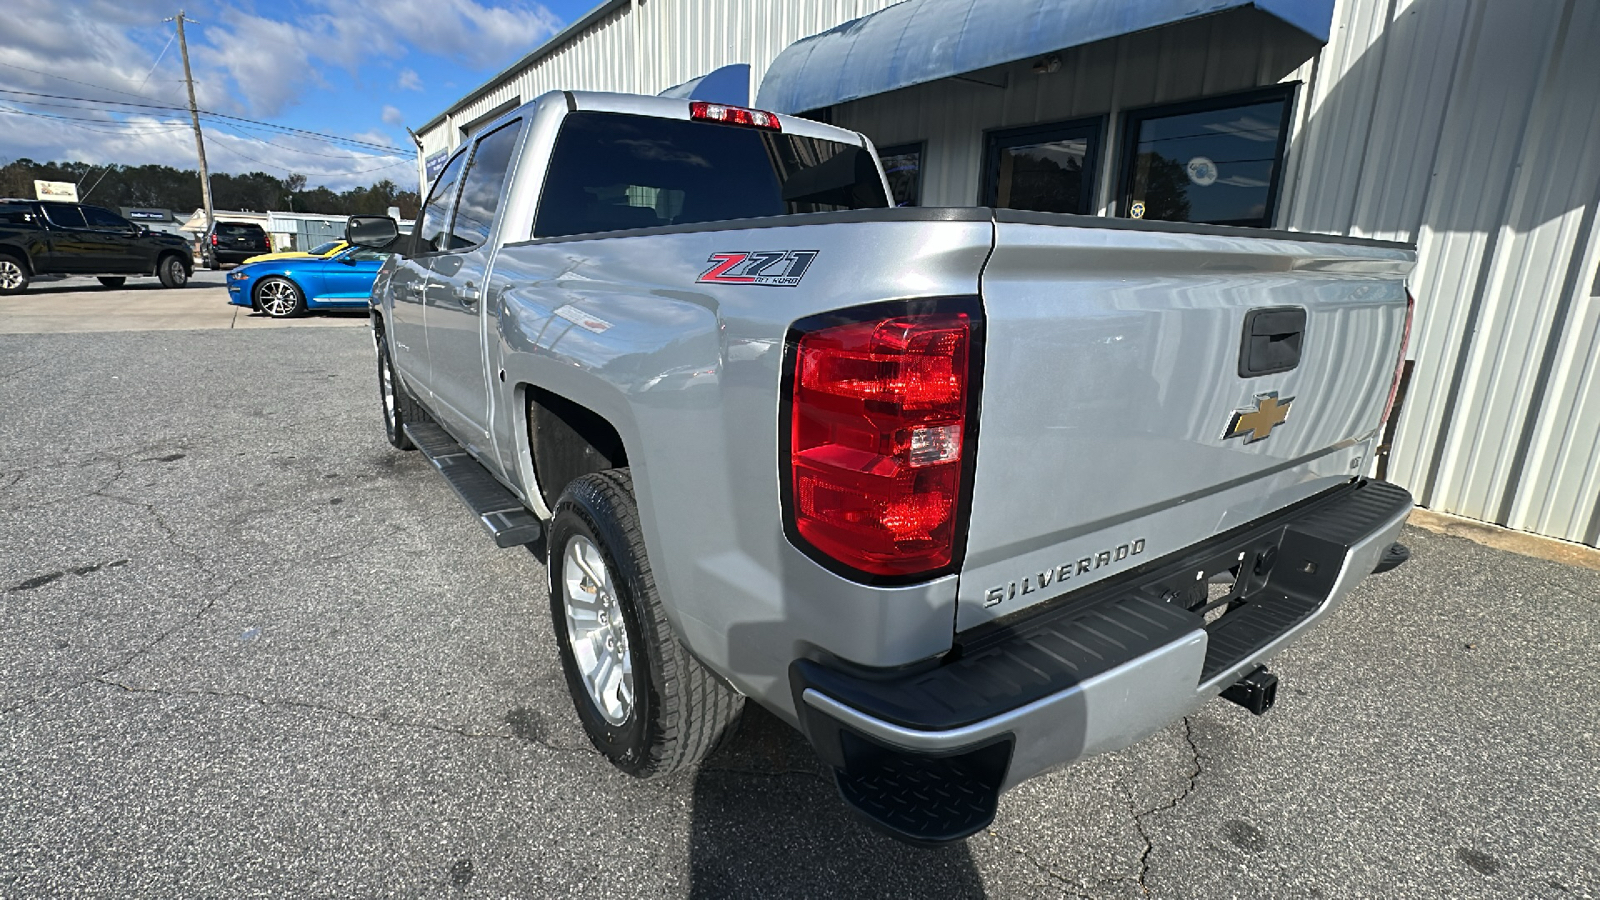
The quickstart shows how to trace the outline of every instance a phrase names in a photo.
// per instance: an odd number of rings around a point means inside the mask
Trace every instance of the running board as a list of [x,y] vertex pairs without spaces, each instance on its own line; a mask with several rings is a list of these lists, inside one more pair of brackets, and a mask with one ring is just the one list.
[[492,536],[499,547],[508,548],[537,542],[544,531],[540,520],[523,506],[520,500],[494,477],[437,424],[424,423],[405,423],[404,431],[421,452],[444,477]]

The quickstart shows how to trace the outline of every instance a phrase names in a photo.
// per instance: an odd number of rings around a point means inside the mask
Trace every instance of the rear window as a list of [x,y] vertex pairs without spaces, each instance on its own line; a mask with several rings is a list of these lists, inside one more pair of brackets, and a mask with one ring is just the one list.
[[534,230],[534,238],[790,214],[888,207],[874,158],[859,146],[752,128],[610,113],[578,113],[568,114],[556,141]]
[[220,223],[215,227],[218,235],[232,237],[242,236],[246,237],[259,236],[265,233],[260,226],[252,224],[240,224]]

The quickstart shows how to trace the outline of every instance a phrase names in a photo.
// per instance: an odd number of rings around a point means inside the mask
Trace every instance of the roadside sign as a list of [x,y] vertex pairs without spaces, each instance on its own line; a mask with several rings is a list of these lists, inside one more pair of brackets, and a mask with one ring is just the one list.
[[36,199],[43,201],[47,200],[51,201],[78,202],[78,197],[76,184],[68,182],[58,182],[35,180]]

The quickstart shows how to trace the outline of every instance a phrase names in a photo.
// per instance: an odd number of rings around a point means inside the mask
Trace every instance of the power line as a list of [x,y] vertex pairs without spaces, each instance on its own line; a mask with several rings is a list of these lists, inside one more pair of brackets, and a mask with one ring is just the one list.
[[[358,157],[367,158],[395,158],[389,155],[359,154],[354,157],[350,155],[326,154],[280,144],[258,137],[246,134],[239,130],[242,126],[222,122],[222,127],[226,128],[240,138],[266,144],[275,147],[293,152],[333,159],[343,159],[347,160]],[[353,150],[349,153],[356,154]]]
[[[253,124],[289,132],[316,137],[335,142],[353,144],[396,153],[405,153],[401,148],[287,126],[205,110],[198,110],[201,114],[212,117]],[[143,104],[124,101],[108,100],[0,88],[0,93],[15,94],[25,96],[77,101],[90,104],[117,105],[142,108],[169,110],[183,110],[187,107],[164,104]]]
[[340,172],[310,172],[284,166],[252,157],[225,143],[219,142],[214,136],[210,142],[211,146],[223,149],[235,155],[252,162],[291,173],[325,178],[330,177],[343,177],[368,173],[391,168],[413,162],[408,159],[401,159],[395,162],[380,166],[363,169]]
[[[139,135],[170,134],[173,129],[187,127],[180,123],[172,125],[152,125],[146,130],[132,130],[143,129],[142,123],[130,123],[123,125],[114,121],[81,119],[57,116],[0,106],[0,113],[29,116],[59,121],[66,125],[103,134],[122,135]],[[109,127],[104,128],[82,123],[90,122],[101,123]]]
[[102,85],[78,80],[54,73],[47,72],[9,63],[0,62],[0,66],[19,70],[67,81],[72,83],[145,99],[153,99],[142,93],[131,92]]

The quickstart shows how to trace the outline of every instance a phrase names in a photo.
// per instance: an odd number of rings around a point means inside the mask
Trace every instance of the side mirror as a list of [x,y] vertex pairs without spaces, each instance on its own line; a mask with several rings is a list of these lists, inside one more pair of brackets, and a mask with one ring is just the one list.
[[387,249],[399,235],[398,223],[388,216],[351,216],[348,220],[344,240],[355,246],[373,249]]

